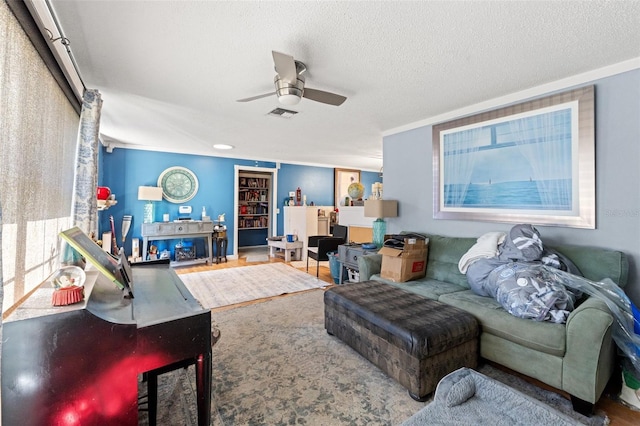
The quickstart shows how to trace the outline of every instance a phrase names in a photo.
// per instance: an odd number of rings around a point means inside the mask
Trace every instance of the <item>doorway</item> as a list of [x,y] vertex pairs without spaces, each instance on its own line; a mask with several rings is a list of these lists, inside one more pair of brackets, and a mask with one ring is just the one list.
[[277,206],[275,202],[277,198],[277,168],[256,167],[236,165],[234,176],[234,243],[233,256],[237,258],[240,249],[249,249],[267,247],[267,237],[273,236],[277,228]]

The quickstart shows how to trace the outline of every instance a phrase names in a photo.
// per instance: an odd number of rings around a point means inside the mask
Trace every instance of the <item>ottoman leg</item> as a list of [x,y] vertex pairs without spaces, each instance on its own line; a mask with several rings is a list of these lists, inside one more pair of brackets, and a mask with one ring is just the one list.
[[413,399],[419,402],[424,402],[428,400],[429,400],[431,394],[430,393],[425,395],[421,397],[417,395],[410,391],[408,391],[409,396]]

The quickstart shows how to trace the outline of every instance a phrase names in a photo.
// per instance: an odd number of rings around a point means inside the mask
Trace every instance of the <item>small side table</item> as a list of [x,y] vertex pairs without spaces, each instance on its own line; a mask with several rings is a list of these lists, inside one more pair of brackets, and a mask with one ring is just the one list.
[[217,232],[214,228],[213,239],[215,250],[215,263],[218,264],[222,262],[222,260],[227,261],[227,257],[226,257],[228,241],[227,234],[227,230],[218,230]]
[[[285,262],[289,262],[292,260],[300,260],[302,259],[303,241],[288,242],[285,240],[275,241],[271,240],[267,240],[270,253],[270,257],[276,257],[278,249],[284,251],[284,256]],[[293,251],[294,253],[293,259],[292,259],[291,254]]]
[[344,267],[357,271],[359,271],[358,262],[358,257],[364,255],[377,253],[378,249],[364,249],[361,244],[346,244],[338,246],[338,260],[340,263],[339,284],[343,284],[343,273]]

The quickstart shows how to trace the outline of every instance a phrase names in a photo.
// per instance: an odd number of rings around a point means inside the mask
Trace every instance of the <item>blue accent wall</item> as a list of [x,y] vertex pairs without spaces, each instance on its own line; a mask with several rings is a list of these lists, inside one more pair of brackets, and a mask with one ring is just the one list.
[[[317,206],[333,206],[335,194],[334,177],[334,168],[308,166],[288,164],[282,164],[278,174],[278,202],[277,207],[281,209],[285,204],[285,199],[288,199],[288,193],[300,187],[302,195],[307,195],[307,204],[313,203]],[[363,171],[361,173],[361,181],[365,188],[365,192],[364,197],[367,198],[371,193],[371,183],[382,181],[378,173]],[[282,209],[278,217],[278,235],[284,235],[284,215]]]
[[[229,241],[228,254],[232,253],[237,242],[239,247],[265,244],[265,231],[242,231],[238,238],[242,241],[234,242],[233,222],[234,212],[234,178],[236,165],[255,167],[276,168],[276,163],[250,160],[116,148],[110,153],[103,148],[99,154],[100,166],[98,185],[109,187],[119,203],[109,209],[99,213],[99,233],[110,230],[109,216],[113,215],[118,243],[121,243],[121,224],[123,215],[132,215],[133,218],[125,247],[126,254],[131,254],[131,238],[141,238],[141,226],[145,201],[137,200],[138,186],[157,186],[158,177],[166,168],[176,166],[186,167],[195,173],[199,182],[199,190],[193,199],[183,204],[192,206],[191,218],[200,219],[203,205],[211,219],[216,219],[219,214],[225,213]],[[333,205],[334,191],[334,168],[287,164],[281,164],[278,173],[278,180],[276,208],[283,208],[284,196],[300,187],[303,194],[307,196],[307,203],[313,202],[317,205]],[[178,209],[180,205],[163,200],[155,203],[155,221],[161,221],[164,213],[168,213],[172,221],[179,217]],[[381,181],[376,172],[361,172],[361,180],[365,188],[365,197],[370,194],[372,182]],[[173,257],[173,248],[179,240],[156,241],[159,250],[168,249]],[[284,231],[282,209],[277,219],[276,235],[282,235]],[[195,239],[194,243],[199,254],[204,254],[204,245],[201,239]]]

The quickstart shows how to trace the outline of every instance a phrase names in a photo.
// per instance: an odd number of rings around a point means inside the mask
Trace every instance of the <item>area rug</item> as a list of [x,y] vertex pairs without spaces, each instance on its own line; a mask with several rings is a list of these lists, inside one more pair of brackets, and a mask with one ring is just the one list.
[[[292,261],[291,260],[290,265],[296,268],[306,268],[307,263],[305,259],[304,261]],[[329,268],[330,266],[329,262],[327,261],[321,261],[319,266]],[[315,260],[310,259],[309,262],[309,267],[311,268],[315,268],[316,264]]]
[[258,255],[251,255],[246,257],[246,262],[250,263],[255,262],[265,262],[269,261],[269,256],[267,255],[262,254]]
[[196,299],[206,308],[212,308],[240,303],[284,294],[325,287],[330,284],[282,263],[271,263],[267,264],[190,273],[179,276]]
[[[323,291],[318,290],[288,296],[263,303],[212,313],[214,323],[221,331],[221,338],[213,349],[213,382],[211,422],[213,426],[306,424],[311,425],[398,425],[429,403],[416,402],[408,396],[407,390],[357,353],[324,330]],[[159,424],[196,425],[194,370],[177,370],[159,377]],[[485,365],[479,369],[484,374],[541,400],[575,419],[577,424],[604,425],[607,417],[601,415],[587,418],[573,411],[570,402],[557,394],[539,388],[498,369]],[[140,424],[146,425],[146,413],[141,412]]]

